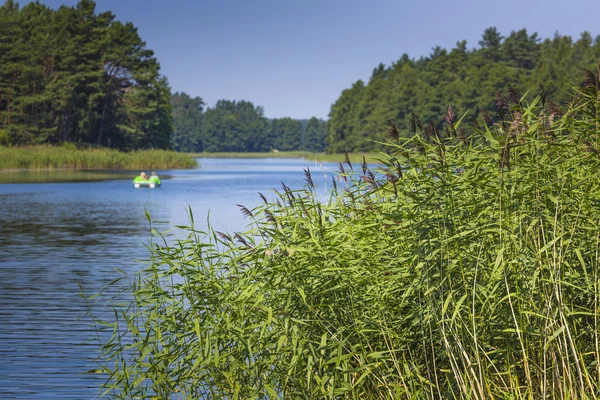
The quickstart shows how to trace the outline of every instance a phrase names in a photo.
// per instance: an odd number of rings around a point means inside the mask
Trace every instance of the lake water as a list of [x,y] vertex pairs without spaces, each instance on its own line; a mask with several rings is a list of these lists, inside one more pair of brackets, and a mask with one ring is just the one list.
[[[154,220],[169,221],[171,226],[188,224],[187,207],[192,206],[197,227],[206,228],[206,217],[210,211],[211,224],[219,231],[231,232],[245,230],[246,223],[236,203],[251,208],[261,203],[258,191],[273,199],[271,189],[281,189],[280,180],[293,189],[300,189],[305,183],[303,168],[310,167],[319,192],[323,195],[337,166],[333,163],[318,164],[300,159],[199,159],[200,168],[192,170],[157,171],[161,177],[168,177],[159,189],[134,189],[131,184],[134,174],[104,172],[117,180],[90,182],[72,182],[106,176],[69,177],[66,183],[0,183],[0,398],[37,399],[92,399],[98,397],[99,387],[106,377],[82,373],[96,367],[92,361],[97,354],[97,344],[90,342],[95,336],[81,290],[87,295],[98,293],[103,286],[122,275],[117,269],[132,273],[144,267],[148,253],[145,247],[150,237],[146,209]],[[20,181],[41,182],[54,179],[46,173],[29,175],[21,173]],[[110,308],[93,310],[110,319]],[[20,179],[10,178],[8,182],[14,182]]]

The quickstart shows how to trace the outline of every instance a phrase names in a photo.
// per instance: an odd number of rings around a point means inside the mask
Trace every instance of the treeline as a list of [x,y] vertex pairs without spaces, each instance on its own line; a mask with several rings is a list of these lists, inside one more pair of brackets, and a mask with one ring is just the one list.
[[414,60],[405,54],[388,68],[381,63],[373,72],[367,84],[360,80],[344,91],[331,108],[327,140],[329,152],[358,151],[380,149],[381,145],[373,141],[383,141],[385,137],[385,121],[391,121],[401,127],[400,135],[411,136],[409,119],[414,111],[422,124],[429,125],[431,121],[440,125],[446,107],[451,104],[457,114],[461,115],[469,110],[466,121],[481,120],[483,111],[495,110],[495,93],[505,91],[510,84],[518,95],[525,95],[519,90],[543,90],[547,98],[560,105],[568,100],[569,86],[580,86],[584,69],[593,69],[600,56],[600,35],[593,39],[589,32],[584,32],[576,42],[569,36],[556,35],[551,39],[541,40],[535,33],[531,35],[524,29],[512,32],[505,38],[493,27],[485,30],[478,48],[468,50],[466,41],[460,41],[449,51],[438,46],[434,48],[430,56]]
[[57,11],[34,1],[21,8],[12,0],[8,0],[0,8],[0,145],[17,145],[47,143],[74,142],[93,143],[123,149],[152,148],[169,148],[172,130],[170,103],[170,90],[165,78],[160,75],[159,66],[153,52],[146,47],[133,24],[119,22],[111,12],[96,13],[94,0],[82,0],[74,7],[61,6]]
[[303,150],[315,152],[322,152],[325,148],[325,141],[327,134],[327,122],[314,117],[306,120],[299,120],[288,118],[267,119],[262,108],[248,101],[241,101],[219,100],[213,108],[204,109],[205,102],[199,97],[191,97],[185,93],[175,93],[171,99],[174,130],[172,143],[175,150],[189,152],[266,152],[274,150],[284,151]]

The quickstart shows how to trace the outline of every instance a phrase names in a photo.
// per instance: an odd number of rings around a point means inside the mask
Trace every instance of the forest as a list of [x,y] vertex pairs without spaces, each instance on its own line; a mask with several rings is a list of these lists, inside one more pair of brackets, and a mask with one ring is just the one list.
[[262,107],[254,105],[248,101],[219,100],[213,108],[204,109],[204,101],[199,97],[191,97],[185,93],[175,93],[172,98],[174,131],[172,143],[175,150],[187,152],[267,152],[275,150],[284,151],[304,150],[314,152],[322,152],[325,148],[325,141],[327,134],[327,122],[314,117],[307,120],[298,120],[287,117],[271,119],[266,118]]
[[204,102],[198,97],[192,98],[183,92],[172,95],[166,78],[161,73],[159,63],[152,50],[148,49],[132,22],[120,23],[111,12],[96,13],[96,3],[90,0],[80,0],[75,7],[62,6],[55,10],[36,2],[22,7],[12,0],[8,0],[0,8],[0,145],[11,146],[70,142],[92,144],[126,150],[153,148],[194,152],[295,150],[324,151],[327,125],[325,121],[315,118],[300,120],[289,118],[267,119],[262,108],[247,101],[219,100],[213,108],[204,109]]
[[359,80],[343,91],[330,109],[327,143],[329,153],[376,150],[383,149],[381,142],[385,140],[388,121],[397,125],[401,136],[411,136],[411,120],[428,127],[431,123],[438,129],[442,128],[443,121],[442,116],[451,105],[455,113],[461,116],[466,113],[465,122],[489,120],[502,95],[506,96],[509,88],[514,96],[521,97],[526,95],[530,99],[541,93],[550,101],[559,107],[564,107],[570,98],[571,87],[581,87],[584,69],[593,70],[600,55],[600,36],[593,37],[589,32],[583,32],[578,40],[557,33],[554,37],[542,40],[536,33],[531,34],[525,29],[513,31],[505,38],[494,26],[485,30],[477,48],[469,50],[466,41],[459,41],[453,49],[449,50],[436,46],[428,57],[412,59],[405,53],[389,67],[381,64],[374,69],[368,82]]
[[82,0],[74,7],[62,6],[55,10],[34,1],[21,8],[15,1],[7,0],[0,9],[0,145],[16,145],[69,142],[90,143],[122,149],[157,148],[169,148],[172,129],[170,102],[170,89],[153,52],[147,48],[133,23],[120,23],[111,12],[96,13],[96,4],[90,0]]
[[559,108],[569,101],[569,88],[580,86],[583,70],[593,68],[600,55],[600,38],[584,31],[578,40],[557,33],[553,38],[542,39],[524,29],[512,32],[505,37],[494,26],[485,30],[476,48],[468,49],[467,42],[462,39],[450,50],[435,46],[429,56],[416,59],[404,54],[389,66],[378,64],[367,82],[359,80],[343,91],[331,106],[328,122],[318,119],[266,118],[263,108],[246,100],[220,100],[208,109],[201,97],[193,97],[183,92],[172,93],[153,51],[147,48],[134,25],[118,21],[112,12],[96,12],[96,3],[91,0],[80,0],[75,7],[62,6],[55,10],[36,2],[21,7],[12,0],[7,0],[0,8],[0,146],[15,146],[37,144],[81,143],[127,150],[151,148],[193,152],[254,152],[299,150],[334,153],[381,150],[389,122],[395,124],[403,137],[409,137],[411,122],[442,129],[442,115],[449,106],[467,122],[489,120],[496,104],[509,87],[513,97],[532,97],[540,93]]

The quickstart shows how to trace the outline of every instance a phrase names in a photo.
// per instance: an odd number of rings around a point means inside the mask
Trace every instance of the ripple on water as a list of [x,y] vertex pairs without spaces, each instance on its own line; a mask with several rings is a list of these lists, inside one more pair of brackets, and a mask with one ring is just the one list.
[[[262,159],[200,159],[200,169],[167,172],[173,177],[164,181],[160,189],[134,190],[127,179],[88,183],[0,184],[0,344],[0,398],[55,399],[89,399],[97,397],[105,376],[82,373],[95,367],[93,361],[98,349],[86,302],[81,296],[81,289],[88,295],[98,293],[107,283],[122,276],[117,267],[130,274],[141,269],[148,254],[145,244],[150,239],[145,210],[156,220],[170,221],[174,225],[187,225],[187,205],[194,210],[197,227],[204,229],[208,212],[215,227],[222,231],[245,230],[246,223],[236,204],[242,204],[251,208],[261,203],[257,191],[269,196],[270,189],[279,188],[281,180],[293,188],[302,188],[304,180],[303,168],[315,164],[301,160]],[[94,313],[101,318],[111,319],[112,311],[101,302],[93,306]],[[336,167],[332,164],[319,171],[328,175]],[[117,288],[112,288],[107,297],[118,293]],[[158,171],[164,177],[167,171]]]

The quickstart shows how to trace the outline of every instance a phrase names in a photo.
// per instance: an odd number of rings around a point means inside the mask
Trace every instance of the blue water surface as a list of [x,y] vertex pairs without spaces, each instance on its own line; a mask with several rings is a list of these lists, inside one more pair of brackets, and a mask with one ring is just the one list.
[[[175,225],[188,225],[188,205],[193,209],[197,228],[205,228],[207,215],[216,230],[225,232],[244,231],[248,225],[237,204],[252,208],[262,203],[258,191],[273,199],[272,189],[280,190],[282,181],[293,189],[301,189],[305,183],[304,168],[310,167],[319,193],[324,196],[336,168],[334,163],[317,164],[313,161],[268,158],[264,159],[199,159],[199,168],[191,170],[156,171],[160,176],[169,176],[158,189],[133,189],[129,175],[126,180],[77,183],[44,183],[0,184],[0,398],[37,399],[93,399],[99,396],[100,387],[106,376],[83,373],[96,367],[93,361],[99,348],[94,339],[96,335],[83,294],[88,295],[100,292],[105,285],[126,273],[133,273],[147,265],[148,252],[146,246],[150,239],[149,225],[145,212],[154,220],[170,221],[167,225],[159,225],[159,229],[174,229]],[[103,303],[94,305],[93,311],[97,316],[111,319],[111,309]]]

